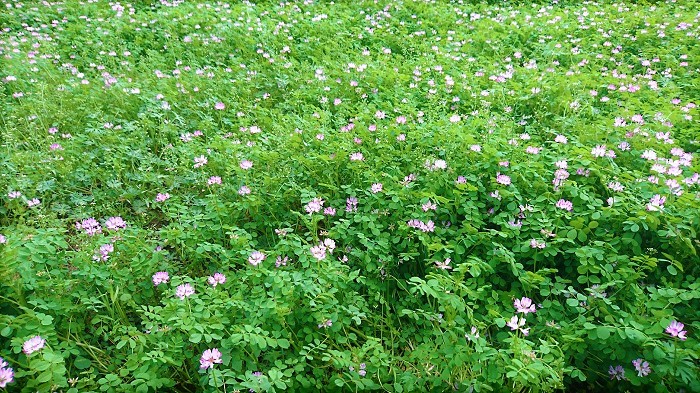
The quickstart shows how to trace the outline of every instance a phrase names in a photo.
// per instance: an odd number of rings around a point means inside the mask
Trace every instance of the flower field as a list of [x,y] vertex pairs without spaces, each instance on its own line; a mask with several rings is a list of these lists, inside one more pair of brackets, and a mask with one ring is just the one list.
[[412,0],[210,2],[177,0],[119,2],[102,0],[4,1],[0,13],[0,392],[278,392],[282,391],[495,392],[605,391],[700,392],[700,108],[700,3],[694,1],[520,3]]

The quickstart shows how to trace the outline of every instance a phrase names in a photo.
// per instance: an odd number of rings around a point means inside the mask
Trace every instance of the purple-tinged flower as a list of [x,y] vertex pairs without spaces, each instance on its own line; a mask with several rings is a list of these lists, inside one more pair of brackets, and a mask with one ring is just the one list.
[[496,176],[496,182],[500,184],[505,185],[507,186],[511,184],[511,179],[509,176],[502,174],[499,171]]
[[187,297],[189,297],[195,293],[195,291],[193,287],[188,283],[180,285],[176,289],[176,296],[183,300]]
[[319,198],[314,198],[304,207],[307,213],[311,214],[320,212],[325,202],[323,199]]
[[222,102],[217,102],[214,106],[215,109],[218,110],[224,110],[225,108],[225,104]]
[[323,212],[324,215],[331,216],[335,216],[336,214],[336,209],[332,207],[326,207]]
[[210,185],[220,185],[222,184],[222,180],[221,177],[217,176],[212,176],[208,179],[207,184]]
[[287,256],[283,257],[281,256],[276,257],[275,266],[278,268],[282,266],[286,266],[288,261],[289,260]]
[[358,202],[357,198],[354,197],[350,197],[346,199],[346,212],[353,212],[357,211]]
[[203,166],[207,164],[208,163],[208,159],[203,155],[194,158],[194,163],[195,161],[194,168],[198,168]]
[[122,229],[126,228],[126,223],[121,217],[117,216],[113,217],[111,217],[107,219],[105,223],[105,227],[110,230],[119,231],[117,230]]
[[[5,388],[8,384],[13,382],[14,380],[14,372],[12,368],[6,367],[8,368],[2,367],[4,368],[0,368],[0,388]],[[7,365],[6,362],[5,365]]]
[[263,262],[266,257],[267,256],[263,253],[259,251],[255,251],[250,254],[248,261],[251,265],[256,266]]
[[358,371],[358,374],[361,376],[365,376],[366,374],[366,370],[362,369]]
[[94,236],[94,235],[102,232],[102,229],[98,221],[91,217],[76,223],[76,230],[83,230],[86,234],[90,236]]
[[322,322],[322,323],[318,325],[318,328],[327,328],[332,326],[332,321],[329,319],[326,320]]
[[524,318],[514,315],[506,324],[507,326],[511,328],[512,331],[516,330],[520,330],[526,337],[529,333],[530,328],[524,329],[523,328],[526,322]]
[[310,248],[310,251],[313,257],[320,261],[326,258],[326,248],[323,244],[319,244]]
[[422,210],[426,212],[430,210],[434,210],[434,212],[437,208],[437,205],[431,201],[428,201],[422,205]]
[[383,190],[383,186],[382,183],[373,183],[371,187],[371,192],[375,194],[380,192]]
[[536,239],[531,239],[530,244],[531,248],[536,248],[543,249],[546,247],[546,243],[544,241],[540,241]]
[[109,258],[109,254],[114,251],[114,245],[110,243],[100,246],[99,252],[99,255],[95,255],[93,256],[93,260],[98,261],[107,261]]
[[364,159],[364,157],[362,153],[360,152],[355,152],[350,155],[350,161],[363,161]]
[[687,331],[683,330],[684,328],[684,324],[677,321],[673,320],[668,326],[665,330],[665,332],[669,334],[673,337],[677,337],[683,341],[687,339],[686,335]]
[[638,373],[638,376],[643,377],[649,375],[651,372],[650,366],[648,362],[643,359],[639,358],[634,360],[633,359],[632,363]]
[[168,282],[170,278],[168,273],[164,271],[163,271],[155,273],[152,277],[152,279],[154,286],[159,286],[157,285],[168,283]]
[[666,197],[656,194],[651,199],[649,203],[647,204],[646,209],[649,211],[661,211],[664,209],[664,205],[666,201]]
[[591,155],[592,153],[593,157],[603,157],[606,155],[607,151],[607,147],[604,145],[598,145],[591,150]]
[[0,234],[0,244],[5,244],[7,242],[7,238],[4,235]]
[[466,184],[467,181],[465,177],[463,176],[457,176],[459,177],[455,180],[455,184]]
[[64,149],[61,145],[57,143],[54,143],[50,145],[50,150],[53,151],[60,150],[64,150]]
[[18,198],[22,195],[21,192],[17,191],[10,191],[8,194],[8,198],[10,199],[14,199]]
[[625,380],[626,379],[625,375],[625,371],[623,367],[619,365],[613,368],[612,364],[608,370],[611,379],[621,380]]
[[557,201],[555,206],[560,209],[569,211],[569,212],[573,210],[573,204],[571,201],[563,200],[565,199],[561,199]]
[[204,351],[200,359],[200,369],[206,369],[213,368],[215,364],[222,364],[222,355],[218,348],[211,348],[213,349],[208,349]]
[[27,203],[28,207],[32,207],[36,206],[40,204],[40,200],[36,198],[34,198],[30,200],[27,200]]
[[226,276],[221,273],[218,272],[208,278],[208,283],[214,287],[215,287],[220,284],[224,284],[226,281]]
[[516,312],[527,314],[528,313],[534,313],[536,312],[536,308],[531,299],[527,297],[524,297],[520,299],[516,299],[514,302],[514,307],[516,308]]
[[249,160],[244,160],[240,162],[240,168],[244,170],[248,170],[252,168],[253,166],[253,162]]
[[171,197],[170,194],[166,193],[158,193],[155,199],[157,203],[158,202],[163,202],[170,198]]
[[557,135],[554,140],[557,143],[566,144],[568,143],[568,139],[565,136],[561,135]]
[[624,186],[622,186],[622,184],[618,182],[611,182],[607,185],[610,190],[617,192],[621,192],[624,190]]
[[444,270],[450,270],[453,268],[449,265],[452,259],[448,258],[443,262],[437,261],[435,262],[436,268]]
[[243,196],[251,194],[251,189],[248,187],[244,185],[239,188],[238,193],[239,195]]
[[657,159],[657,154],[654,150],[648,149],[650,150],[646,150],[642,153],[641,157],[647,160],[653,161]]
[[34,336],[23,343],[23,352],[28,355],[32,353],[36,352],[44,348],[45,344],[45,340],[39,336]]

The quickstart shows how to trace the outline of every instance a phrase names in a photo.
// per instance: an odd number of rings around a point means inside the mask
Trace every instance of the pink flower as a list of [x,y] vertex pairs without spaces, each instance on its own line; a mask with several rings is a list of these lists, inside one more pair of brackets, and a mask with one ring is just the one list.
[[222,355],[220,351],[216,348],[211,348],[213,349],[208,349],[204,351],[200,359],[200,368],[205,369],[212,368],[216,364],[222,364]]
[[169,274],[166,272],[163,271],[155,273],[152,277],[153,285],[157,286],[161,284],[167,283],[169,280]]
[[364,159],[364,158],[363,154],[359,152],[355,152],[350,155],[350,161],[363,161]]
[[225,108],[225,104],[222,102],[217,102],[214,107],[217,110],[224,110]]
[[0,244],[5,244],[7,241],[6,237],[4,235],[0,234]]
[[507,186],[511,184],[511,179],[509,176],[499,173],[497,173],[496,178],[496,182],[500,184],[505,185]]
[[195,291],[193,287],[188,283],[180,285],[176,289],[176,296],[183,300],[187,297],[189,297],[195,293]]
[[158,193],[155,199],[157,203],[158,202],[163,202],[168,199],[170,198],[170,194],[166,193]]
[[529,333],[529,328],[525,329],[521,328],[525,325],[526,322],[525,319],[516,315],[514,315],[506,324],[507,326],[511,328],[512,331],[516,330],[520,330],[526,337]]
[[396,123],[399,124],[405,124],[407,120],[405,116],[398,116],[396,119]]
[[208,278],[208,283],[214,287],[215,287],[219,284],[224,284],[226,281],[226,276],[218,272]]
[[207,158],[203,155],[194,158],[195,163],[194,168],[198,168],[207,164],[208,162]]
[[684,324],[677,321],[673,320],[664,331],[674,337],[677,337],[684,341],[688,338],[686,337],[687,331],[683,330],[684,328]]
[[14,380],[14,372],[12,368],[6,368],[2,367],[4,368],[0,368],[0,388],[5,388],[8,383],[12,383]]
[[88,218],[76,223],[76,229],[80,230],[82,229],[86,234],[90,236],[94,236],[94,235],[102,232],[102,229],[98,221],[93,218]]
[[528,297],[524,297],[520,299],[516,299],[514,302],[514,307],[516,308],[516,312],[524,313],[524,314],[537,312],[534,304],[532,304],[532,300]]
[[422,206],[423,211],[427,212],[429,210],[436,210],[437,206],[436,204],[432,203],[432,201],[425,202]]
[[381,192],[383,190],[383,186],[382,183],[373,183],[371,187],[371,192],[376,194],[377,193]]
[[450,266],[449,265],[452,259],[448,258],[443,262],[437,261],[435,262],[436,266],[436,268],[444,270],[449,270],[453,268]]
[[45,340],[39,336],[34,336],[23,343],[23,352],[28,355],[32,353],[36,352],[44,348],[45,344]]
[[320,212],[322,208],[325,201],[323,199],[319,198],[315,198],[309,202],[305,207],[306,212],[310,214],[316,213]]
[[639,358],[632,361],[633,364],[638,373],[638,376],[642,377],[646,376],[651,373],[651,371],[649,363],[643,359]]
[[256,266],[263,262],[263,261],[266,257],[267,256],[263,253],[259,251],[256,251],[252,252],[248,259],[249,263],[254,266]]
[[557,201],[555,206],[560,209],[569,211],[569,212],[573,210],[573,204],[571,201],[563,200],[565,199],[561,199]]
[[459,115],[455,114],[451,116],[449,120],[452,123],[456,123],[460,121],[461,119],[461,117]]
[[565,136],[561,135],[557,135],[554,141],[557,143],[566,144],[568,143],[568,139]]
[[27,200],[27,203],[28,207],[32,207],[36,206],[40,204],[40,200],[36,198],[34,198],[30,200]]
[[111,217],[107,219],[105,223],[105,227],[110,230],[118,231],[119,229],[123,229],[126,227],[126,223],[121,217],[117,216],[113,217]]
[[604,145],[598,145],[592,149],[591,154],[595,157],[603,157],[605,156],[607,151],[607,147]]
[[331,254],[336,247],[336,244],[334,240],[330,239],[326,238],[328,239],[324,239],[323,244],[327,249]]
[[18,198],[22,195],[21,192],[17,191],[10,191],[8,194],[8,198],[10,199],[14,199]]
[[664,209],[664,205],[666,201],[666,197],[656,194],[651,199],[649,203],[647,204],[646,209],[649,211],[661,211]]
[[245,186],[241,186],[238,191],[238,194],[242,196],[247,195],[248,195],[251,193],[251,189],[248,187],[244,185]]
[[310,250],[313,257],[320,261],[321,260],[325,259],[326,255],[326,247],[322,244],[318,244],[320,245],[312,246]]
[[246,170],[250,169],[253,167],[253,163],[251,161],[247,160],[243,160],[242,162],[241,160],[240,167],[241,169]]
[[335,216],[336,214],[336,209],[332,207],[326,207],[323,212],[324,215],[331,216]]
[[213,176],[209,178],[207,182],[208,185],[218,185],[222,184],[222,180],[221,177],[217,176]]

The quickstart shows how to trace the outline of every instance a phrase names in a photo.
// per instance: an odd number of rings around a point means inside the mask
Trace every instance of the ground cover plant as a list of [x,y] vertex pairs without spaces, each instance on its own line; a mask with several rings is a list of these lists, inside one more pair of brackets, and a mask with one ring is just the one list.
[[10,392],[83,392],[464,391],[699,391],[700,269],[700,188],[698,99],[700,95],[700,5],[696,1],[537,4],[430,1],[264,1],[260,2],[136,1],[4,1],[0,15],[0,386]]

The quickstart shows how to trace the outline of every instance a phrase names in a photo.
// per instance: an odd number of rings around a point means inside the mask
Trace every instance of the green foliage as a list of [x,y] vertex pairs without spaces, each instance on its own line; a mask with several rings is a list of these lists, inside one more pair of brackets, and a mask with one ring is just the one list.
[[[700,391],[700,258],[699,145],[697,40],[700,35],[696,1],[638,4],[517,4],[419,1],[267,2],[140,1],[129,3],[68,0],[62,3],[9,2],[0,15],[0,148],[0,387],[15,372],[7,391],[29,392],[360,391]],[[682,321],[684,334],[669,327]]]

